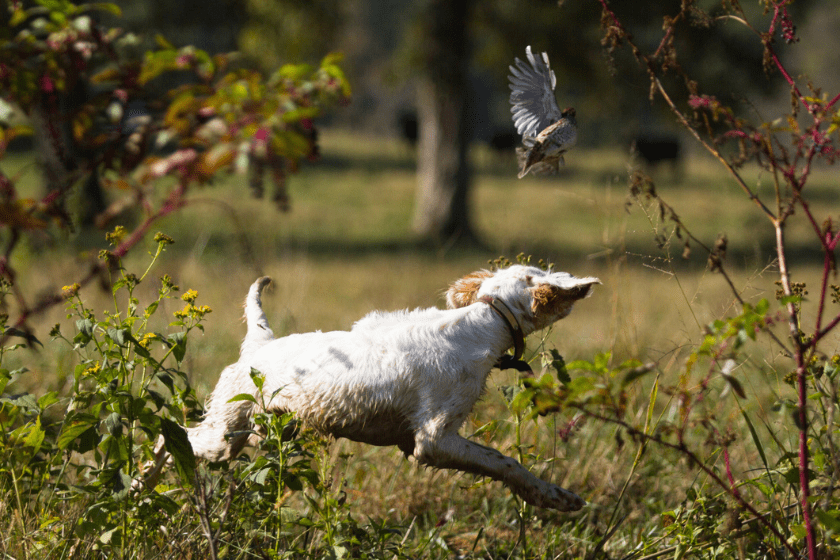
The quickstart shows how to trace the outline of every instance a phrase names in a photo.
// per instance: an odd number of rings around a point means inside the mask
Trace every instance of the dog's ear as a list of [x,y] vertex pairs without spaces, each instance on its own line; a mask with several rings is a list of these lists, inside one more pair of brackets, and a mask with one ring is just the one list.
[[595,284],[600,284],[600,280],[593,278],[578,279],[570,285],[562,287],[546,283],[539,284],[532,288],[532,296],[531,311],[537,317],[565,317],[569,313],[574,302],[590,295],[591,287]]
[[447,308],[454,309],[464,307],[470,305],[476,301],[476,295],[484,279],[493,275],[490,271],[482,270],[467,275],[451,284],[449,289],[446,294]]

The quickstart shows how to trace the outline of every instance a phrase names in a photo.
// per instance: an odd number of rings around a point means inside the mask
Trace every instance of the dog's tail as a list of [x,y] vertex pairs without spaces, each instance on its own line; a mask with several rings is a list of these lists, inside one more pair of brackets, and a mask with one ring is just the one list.
[[272,281],[269,277],[261,277],[252,284],[245,302],[245,318],[247,325],[247,332],[242,344],[240,353],[241,357],[247,357],[251,355],[262,346],[275,338],[273,333],[269,325],[261,304],[261,293],[264,287]]

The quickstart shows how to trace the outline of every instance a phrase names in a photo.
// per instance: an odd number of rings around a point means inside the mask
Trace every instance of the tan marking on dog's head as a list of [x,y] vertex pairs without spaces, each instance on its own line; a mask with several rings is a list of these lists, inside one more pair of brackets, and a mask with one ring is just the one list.
[[563,317],[568,314],[574,302],[587,296],[592,284],[586,284],[567,289],[562,288],[548,284],[542,284],[532,289],[532,298],[531,311],[537,317],[551,317],[558,316]]
[[452,283],[446,295],[447,307],[453,309],[464,307],[476,302],[476,295],[484,279],[493,276],[491,272],[484,270],[471,273],[460,279]]

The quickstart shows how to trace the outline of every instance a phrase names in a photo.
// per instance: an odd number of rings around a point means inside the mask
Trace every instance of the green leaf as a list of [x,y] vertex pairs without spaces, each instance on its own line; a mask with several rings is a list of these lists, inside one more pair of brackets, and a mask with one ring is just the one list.
[[468,437],[470,438],[474,438],[482,435],[486,433],[495,431],[499,424],[499,420],[493,420],[481,426]]
[[107,545],[110,544],[116,534],[119,539],[119,533],[121,529],[121,525],[117,525],[106,531],[102,532],[99,537],[99,541],[103,544]]
[[337,51],[333,51],[324,56],[321,62],[321,66],[335,65],[340,64],[344,59],[344,53]]
[[166,404],[166,399],[162,395],[155,391],[147,388],[146,392],[155,405],[158,411]]
[[27,17],[27,12],[17,6],[14,10],[9,21],[9,27],[15,27],[26,21]]
[[56,443],[59,449],[65,449],[87,430],[96,426],[97,422],[96,418],[88,414],[80,414],[75,416],[72,421],[65,423]]
[[740,382],[733,376],[722,372],[721,374],[723,377],[729,384],[735,393],[742,399],[746,399],[746,394]]
[[135,339],[133,347],[136,354],[148,360],[152,360],[155,365],[160,366],[152,357],[150,353],[147,349],[142,346]]
[[783,297],[778,300],[780,305],[784,306],[790,303],[799,304],[802,300],[802,296],[791,294],[793,295]]
[[252,475],[251,479],[257,484],[261,485],[265,485],[266,480],[268,476],[274,469],[272,468],[263,468],[253,475]]
[[122,11],[120,7],[115,4],[111,3],[101,2],[96,2],[85,5],[85,7],[94,10],[107,12],[114,16],[118,17],[122,17]]
[[115,474],[112,480],[112,496],[115,500],[120,501],[126,498],[129,494],[133,482],[132,478],[125,473],[120,469],[118,469]]
[[195,457],[185,429],[174,421],[166,418],[161,418],[161,425],[165,448],[171,455],[179,476],[184,483],[190,486],[194,483],[196,464]]
[[88,336],[88,337],[92,336],[94,323],[91,319],[85,318],[87,319],[80,319],[76,321],[76,327],[79,332],[84,334]]
[[123,287],[124,287],[128,284],[127,283],[125,279],[120,279],[115,282],[114,283],[112,287],[112,293],[115,294]]
[[123,427],[121,415],[117,412],[113,412],[105,418],[104,423],[106,428],[110,434],[114,437],[121,437],[123,432]]
[[550,366],[555,370],[558,381],[564,385],[570,383],[571,379],[563,356],[555,348],[551,348],[549,352],[551,357]]
[[227,401],[228,403],[246,401],[258,404],[257,400],[253,395],[245,393],[241,393],[236,395]]
[[835,511],[831,512],[816,509],[813,511],[820,522],[828,532],[835,534],[840,534],[840,512]]
[[152,316],[154,314],[157,309],[159,305],[159,301],[154,301],[146,307],[144,314],[144,317],[148,318]]
[[763,446],[751,421],[747,413],[741,408],[741,413],[744,418],[756,447],[759,454],[765,467],[765,469],[769,474],[769,466],[765,452]]
[[119,347],[125,347],[128,341],[133,340],[133,338],[130,333],[130,330],[126,328],[108,328],[107,333],[108,337],[116,343]]
[[93,335],[93,331],[94,323],[89,319],[81,319],[76,321],[76,327],[78,332],[72,341],[82,347],[86,346],[92,339]]
[[621,383],[622,387],[623,387],[649,373],[654,370],[653,364],[647,364],[643,365],[639,365],[629,370],[624,376]]
[[510,402],[510,406],[511,410],[518,412],[522,411],[529,407],[535,393],[533,389],[526,389],[517,393]]
[[319,116],[320,108],[316,107],[300,107],[282,114],[282,121],[286,123],[290,123],[299,121],[305,118],[309,118],[311,119]]
[[32,453],[33,455],[38,452],[45,437],[45,432],[41,427],[40,418],[39,416],[31,427],[28,433],[24,439],[24,445],[28,447],[32,448]]
[[250,376],[255,385],[259,391],[262,391],[264,383],[265,377],[260,371],[252,367],[250,370]]
[[187,338],[186,337],[186,331],[179,332],[170,334],[167,338],[174,346],[173,351],[176,361],[180,363],[184,358],[186,351]]
[[59,400],[57,393],[52,391],[45,394],[37,400],[38,406],[43,410],[54,404],[58,402]]
[[0,398],[0,403],[7,403],[34,414],[38,414],[40,411],[37,401],[34,396],[28,393],[26,393],[13,398],[4,397]]
[[659,376],[657,375],[652,386],[649,398],[648,410],[647,410],[644,429],[644,433],[648,434],[652,433],[651,427],[657,395],[658,395],[659,380]]
[[776,494],[778,490],[774,487],[769,486],[759,481],[760,480],[748,480],[746,483],[756,488],[765,496],[772,498]]

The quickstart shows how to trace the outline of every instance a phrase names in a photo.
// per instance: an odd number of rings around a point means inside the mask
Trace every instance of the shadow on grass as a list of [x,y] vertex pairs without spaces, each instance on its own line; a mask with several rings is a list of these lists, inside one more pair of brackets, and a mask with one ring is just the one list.
[[389,171],[395,171],[412,172],[416,171],[416,160],[414,151],[406,148],[404,157],[396,157],[365,156],[355,155],[351,157],[330,153],[322,155],[317,161],[316,165],[320,168],[332,171],[364,170],[368,172],[382,173]]
[[[271,246],[270,253],[280,256],[303,256],[318,259],[353,259],[388,256],[397,258],[408,256],[425,260],[474,261],[477,266],[486,266],[488,261],[502,255],[513,261],[520,253],[555,263],[559,269],[570,269],[574,263],[607,263],[626,256],[632,262],[649,264],[662,261],[667,254],[657,249],[652,240],[648,243],[643,240],[620,247],[608,246],[596,252],[579,247],[561,247],[546,243],[536,243],[523,239],[507,243],[504,249],[488,243],[444,246],[408,238],[403,239],[362,241],[349,239],[287,237]],[[735,270],[752,271],[763,269],[775,261],[776,255],[773,240],[768,238],[751,247],[730,246],[724,261],[725,265]],[[252,260],[255,251],[247,246],[248,242],[243,237],[232,235],[215,236],[205,248],[205,255],[212,258],[229,259],[232,253],[242,255],[246,261]],[[699,247],[693,247],[686,259],[681,256],[682,246],[672,244],[670,263],[665,267],[680,271],[701,271],[707,267],[708,254]],[[788,246],[788,261],[791,266],[820,266],[825,256],[816,245],[792,244]],[[170,251],[188,254],[189,246],[178,252],[174,247]],[[261,267],[254,261],[255,270]]]

